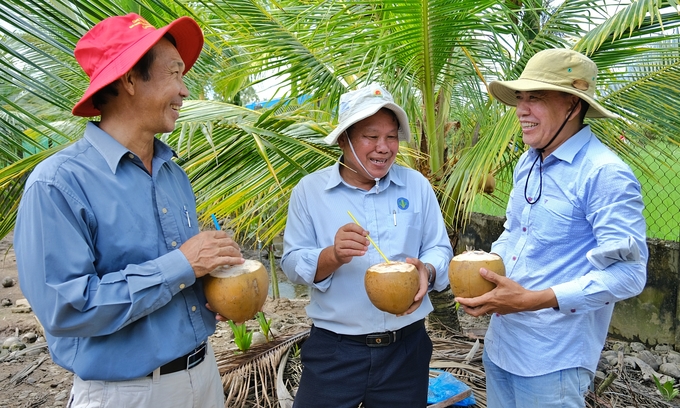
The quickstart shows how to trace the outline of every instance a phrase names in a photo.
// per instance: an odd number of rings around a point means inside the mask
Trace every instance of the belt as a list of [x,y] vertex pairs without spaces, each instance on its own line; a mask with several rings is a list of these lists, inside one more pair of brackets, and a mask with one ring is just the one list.
[[[200,346],[183,356],[169,362],[160,367],[160,375],[168,374],[180,371],[194,367],[201,363],[205,358],[207,343],[202,343]],[[152,372],[146,376],[153,376]]]
[[353,335],[337,334],[339,337],[365,344],[369,347],[382,347],[387,346],[404,338],[414,333],[424,327],[424,319],[421,319],[398,330],[374,333],[363,335]]

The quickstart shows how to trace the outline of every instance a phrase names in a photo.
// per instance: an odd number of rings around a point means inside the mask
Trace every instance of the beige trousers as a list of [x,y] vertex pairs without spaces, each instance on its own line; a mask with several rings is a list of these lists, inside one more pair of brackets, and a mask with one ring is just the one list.
[[225,402],[223,389],[212,347],[209,343],[204,361],[200,364],[188,370],[184,370],[169,374],[160,375],[156,372],[153,377],[146,377],[124,381],[85,381],[75,375],[68,408],[224,408]]

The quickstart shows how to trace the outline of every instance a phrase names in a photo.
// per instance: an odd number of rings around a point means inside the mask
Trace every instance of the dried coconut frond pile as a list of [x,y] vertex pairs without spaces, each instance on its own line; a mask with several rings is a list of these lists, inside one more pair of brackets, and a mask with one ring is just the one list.
[[[299,349],[309,334],[309,329],[298,333],[281,337],[277,340],[256,346],[245,353],[235,354],[231,351],[216,355],[226,397],[225,407],[234,408],[290,408],[300,379],[302,368],[299,357]],[[434,370],[441,370],[449,372],[472,388],[476,403],[472,408],[486,408],[486,380],[481,359],[483,347],[479,341],[474,341],[463,335],[444,330],[427,329],[434,345],[430,367]],[[604,379],[596,378],[595,383],[596,392],[589,392],[586,399],[586,408],[647,408],[680,407],[680,398],[668,403],[651,388],[643,386],[642,373],[628,366],[619,370],[611,383],[603,386]],[[430,375],[437,376],[436,371],[432,371]]]
[[[299,348],[308,336],[310,331],[305,331],[254,347],[245,353],[236,354],[231,351],[223,352],[216,355],[226,397],[226,408],[277,407],[287,408],[292,406],[292,397],[299,383],[302,369],[299,357]],[[432,368],[450,372],[470,386],[477,401],[477,407],[486,407],[486,400],[484,374],[481,362],[481,348],[479,343],[472,342],[461,336],[443,332],[430,332],[433,344]]]

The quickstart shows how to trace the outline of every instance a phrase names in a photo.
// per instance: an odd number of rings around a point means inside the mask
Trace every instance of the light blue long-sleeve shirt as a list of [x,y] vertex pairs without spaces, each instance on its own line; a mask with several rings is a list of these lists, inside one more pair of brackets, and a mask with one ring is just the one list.
[[453,254],[439,205],[429,182],[419,172],[394,164],[388,174],[380,180],[379,187],[366,191],[343,182],[337,164],[305,176],[293,190],[290,201],[284,239],[284,252],[282,258],[282,269],[292,282],[310,286],[312,290],[307,313],[316,326],[342,334],[364,334],[398,329],[423,318],[433,309],[429,297],[425,297],[419,308],[411,314],[400,317],[381,311],[371,304],[364,287],[364,274],[371,265],[385,262],[372,244],[364,256],[354,258],[323,281],[314,283],[320,252],[333,244],[336,233],[341,226],[353,222],[348,214],[349,210],[390,261],[405,261],[406,257],[419,258],[422,262],[432,264],[436,270],[435,290],[442,291],[448,284],[448,266]]
[[[639,183],[628,166],[596,138],[587,125],[547,157],[543,163],[542,191],[537,203],[531,205],[524,199],[527,176],[538,154],[532,148],[521,157],[514,171],[514,187],[508,204],[505,230],[490,250],[503,257],[507,276],[529,290],[553,289],[560,308],[493,316],[485,340],[485,349],[492,361],[505,370],[520,376],[535,376],[575,367],[582,367],[594,372],[605,340],[615,302],[640,294],[645,284],[648,253],[646,242],[646,224],[642,215],[643,205]],[[539,166],[537,162],[530,177],[526,195],[530,201],[535,201],[539,190]]]
[[43,326],[53,361],[86,380],[122,380],[145,376],[159,366],[185,354],[207,339],[215,330],[215,315],[206,309],[201,279],[197,281],[188,261],[178,248],[198,231],[194,196],[186,173],[172,160],[173,152],[167,145],[155,139],[152,175],[147,173],[140,159],[93,123],[88,123],[83,138],[38,165],[28,179],[19,209],[14,239],[21,288]]

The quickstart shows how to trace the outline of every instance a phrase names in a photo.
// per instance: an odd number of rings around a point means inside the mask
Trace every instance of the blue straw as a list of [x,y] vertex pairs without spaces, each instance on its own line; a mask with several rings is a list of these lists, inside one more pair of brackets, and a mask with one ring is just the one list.
[[212,219],[216,228],[217,231],[221,230],[221,228],[217,219],[215,215],[216,214],[211,214]]

